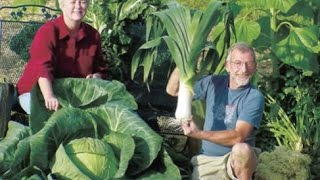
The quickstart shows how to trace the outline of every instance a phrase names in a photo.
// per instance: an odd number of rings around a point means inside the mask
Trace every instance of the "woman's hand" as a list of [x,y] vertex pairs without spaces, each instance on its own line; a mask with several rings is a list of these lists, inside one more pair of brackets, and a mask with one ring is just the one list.
[[88,74],[86,77],[86,79],[93,78],[97,78],[101,79],[102,77],[100,73],[95,73],[93,74]]
[[51,81],[51,80],[47,79],[49,78],[42,77],[41,76],[38,80],[38,82],[40,89],[45,101],[45,106],[48,110],[52,110],[57,111],[59,107],[59,103],[53,92]]
[[59,103],[57,98],[54,96],[47,96],[49,97],[44,97],[45,103],[45,105],[48,110],[52,110],[57,111],[59,107]]

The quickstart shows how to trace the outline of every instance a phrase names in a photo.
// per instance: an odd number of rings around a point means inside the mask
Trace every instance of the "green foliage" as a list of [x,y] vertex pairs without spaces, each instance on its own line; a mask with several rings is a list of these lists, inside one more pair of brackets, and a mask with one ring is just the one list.
[[183,5],[191,8],[198,9],[206,9],[211,0],[203,0],[199,1],[191,0],[178,0],[176,1]]
[[145,33],[145,17],[149,14],[163,8],[168,0],[130,0],[126,1],[118,0],[92,0],[93,4],[88,10],[86,21],[98,29],[102,37],[102,43],[104,56],[109,65],[110,78],[125,81],[130,77],[128,66],[130,66],[130,62],[133,54],[140,45]]
[[89,179],[109,179],[113,177],[117,171],[118,167],[118,161],[112,149],[108,143],[98,139],[90,138],[81,138],[70,141],[67,145],[60,145],[55,155],[54,159],[52,163],[52,173],[59,174],[59,177],[74,179],[82,179],[80,178]]
[[90,3],[88,7],[86,15],[84,20],[95,28],[100,34],[106,28],[106,24],[108,20],[107,17],[109,17],[109,11],[104,11],[106,10],[102,7],[107,6],[105,5],[103,0],[90,0]]
[[45,5],[48,0],[13,0],[13,4],[16,5],[24,5],[28,4],[37,5]]
[[[311,169],[311,173],[316,179],[320,177],[319,170],[319,159],[320,155],[318,150],[320,147],[320,130],[319,101],[318,103],[319,96],[316,92],[318,87],[317,80],[312,83],[307,82],[313,79],[307,79],[301,75],[306,82],[298,82],[293,79],[299,79],[299,75],[292,72],[296,71],[288,71],[288,77],[293,77],[288,80],[286,85],[283,89],[285,94],[281,95],[277,94],[278,103],[275,99],[268,95],[267,97],[268,101],[265,113],[265,116],[267,121],[265,125],[267,127],[266,131],[272,132],[277,141],[277,145],[282,145],[307,154],[312,158]],[[281,106],[278,104],[281,103]]]
[[41,25],[42,24],[33,23],[35,24],[27,24],[21,29],[19,33],[12,37],[12,38],[9,45],[11,50],[15,52],[18,56],[19,55],[22,60],[26,61],[30,58],[29,53],[29,49],[35,34]]
[[311,160],[309,156],[300,152],[292,150],[283,146],[276,147],[276,148],[273,152],[262,152],[259,156],[258,164],[255,176],[255,179],[260,180],[284,180],[291,179],[308,180],[310,176],[310,172],[309,167]]
[[[258,74],[260,79],[258,83],[261,90],[270,95],[277,105],[270,103],[265,112],[265,120],[262,127],[260,135],[270,150],[273,145],[269,143],[276,141],[274,145],[283,145],[300,151],[309,155],[312,159],[311,170],[314,179],[319,179],[319,158],[318,147],[319,149],[319,112],[319,79],[318,75],[319,69],[319,49],[320,45],[319,36],[319,2],[312,0],[295,0],[281,1],[273,0],[269,1],[265,0],[257,1],[245,0],[234,1],[233,8],[232,8],[235,15],[235,23],[236,39],[234,36],[234,41],[246,41],[252,44],[255,48],[257,52],[259,64],[270,72],[269,74]],[[219,30],[223,33],[223,27]],[[217,37],[214,33],[212,37]],[[264,132],[269,132],[267,136]]]
[[[303,143],[302,141],[305,130],[297,127],[297,125],[293,123],[286,113],[277,103],[271,96],[267,95],[267,106],[269,110],[265,115],[266,118],[268,122],[267,121],[267,126],[269,129],[274,135],[279,145],[288,147],[293,150],[295,150],[301,152],[303,149]],[[303,123],[304,118],[300,120],[303,122],[299,122],[299,124]]]
[[[219,64],[220,60],[213,41],[208,41],[208,36],[214,26],[221,22],[226,22],[226,30],[233,24],[228,20],[232,16],[229,10],[229,7],[220,2],[212,1],[205,11],[193,10],[176,3],[170,5],[168,9],[154,13],[147,20],[146,41],[135,53],[132,60],[131,73],[131,77],[133,80],[137,69],[141,66],[143,66],[144,75],[143,76],[143,81],[147,82],[154,67],[154,63],[158,61],[158,57],[159,47],[162,47],[162,43],[166,45],[173,61],[179,70],[181,81],[190,89],[192,89],[194,80],[206,73],[217,64]],[[224,36],[231,36],[227,32]],[[222,43],[228,44],[227,40]]]
[[[236,36],[231,39],[234,41],[244,41],[253,45],[260,56],[259,57],[258,61],[268,60],[272,60],[272,78],[274,78],[272,90],[278,90],[278,79],[282,73],[279,68],[284,64],[303,70],[305,72],[311,72],[316,74],[319,72],[319,68],[317,58],[317,54],[320,50],[320,42],[318,37],[319,33],[318,22],[313,21],[317,16],[317,11],[312,10],[315,2],[292,0],[281,2],[275,0],[269,1],[263,0],[259,1],[243,0],[239,1],[230,1],[235,18],[235,21],[234,19]],[[213,39],[217,38],[224,31],[223,27],[219,27],[212,35]],[[222,45],[218,44],[218,48]],[[272,80],[270,76],[268,80]]]
[[[30,117],[31,132],[30,136],[17,139],[12,137],[13,145],[0,140],[0,149],[4,148],[0,157],[0,170],[5,170],[0,175],[4,179],[19,179],[32,176],[37,172],[44,178],[52,172],[61,179],[100,179],[100,177],[127,179],[181,179],[179,171],[162,146],[162,138],[149,127],[134,111],[137,107],[133,97],[127,91],[122,83],[115,81],[107,81],[99,79],[78,79],[69,78],[54,80],[53,89],[62,107],[57,111],[53,112],[46,109],[43,104],[44,100],[39,88],[35,86],[32,91],[32,107]],[[151,164],[157,164],[156,168]]]

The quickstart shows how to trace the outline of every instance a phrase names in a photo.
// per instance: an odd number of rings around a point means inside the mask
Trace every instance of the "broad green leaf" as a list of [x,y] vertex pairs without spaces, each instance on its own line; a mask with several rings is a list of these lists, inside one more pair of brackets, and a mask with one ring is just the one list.
[[313,52],[318,53],[320,53],[320,42],[318,42],[318,44],[316,46],[312,47]]
[[290,22],[294,22],[300,25],[301,26],[306,26],[314,24],[313,21],[315,15],[314,12],[312,5],[313,4],[307,3],[304,1],[300,1],[296,3],[295,4],[286,15],[286,19]]
[[247,21],[243,18],[235,21],[236,32],[237,40],[240,41],[245,42],[249,42],[249,43],[254,41],[260,34],[260,26],[257,22],[251,21]]
[[312,49],[312,47],[316,46],[319,42],[318,33],[319,35],[319,27],[315,25],[307,27],[302,28],[294,27],[292,27],[292,30],[296,33],[298,37],[305,47]]
[[77,166],[76,164],[72,162],[72,161],[66,152],[64,148],[63,144],[60,144],[55,154],[55,155],[50,163],[50,167],[52,171],[52,173],[60,172],[61,173],[62,172],[64,176],[64,178],[69,178],[81,180],[87,179],[91,179],[89,177],[82,172],[81,171]]
[[[166,169],[170,175],[155,172],[152,167],[153,163],[157,163],[162,161],[171,162],[170,157],[158,156],[162,146],[162,138],[156,133],[134,112],[136,105],[132,96],[127,92],[122,84],[118,82],[111,82],[100,80],[91,80],[66,78],[56,80],[53,85],[55,94],[58,97],[62,107],[56,112],[49,112],[43,107],[42,96],[37,86],[33,87],[33,113],[43,114],[37,122],[43,123],[32,135],[19,141],[17,149],[14,153],[14,159],[10,166],[11,170],[6,174],[6,178],[10,179],[20,172],[29,171],[32,167],[36,167],[42,170],[49,170],[49,162],[60,145],[64,145],[76,139],[87,137],[98,139],[103,139],[103,142],[110,144],[115,153],[115,157],[120,160],[119,165],[119,169],[115,172],[116,178],[134,177],[135,180],[142,174],[150,172],[150,177],[156,173],[158,177],[179,177],[179,172],[177,167],[172,163],[165,163],[161,169]],[[92,179],[92,175],[87,170],[81,169],[80,179],[88,177]],[[69,170],[64,166],[68,163],[63,163],[64,170],[70,173],[74,173],[78,170]],[[106,93],[109,89],[113,91],[109,93]],[[61,159],[65,161],[66,157]]]
[[128,1],[124,1],[118,6],[122,8],[120,8],[119,17],[119,21],[123,20],[126,18],[132,19],[136,19],[138,15],[140,15],[142,11],[144,11],[148,6],[147,2],[144,0],[126,0]]
[[[162,180],[166,179],[175,180],[180,180],[181,178],[179,169],[175,166],[173,162],[165,149],[164,149],[160,151],[159,155],[160,159],[164,159],[163,160],[162,162],[156,162],[164,164],[161,166],[158,166],[161,164],[154,164],[154,167],[150,167],[152,168],[148,171],[142,174],[137,180]],[[160,168],[162,167],[167,167],[165,168]]]
[[279,10],[285,13],[288,12],[293,5],[299,1],[297,0],[260,0],[258,1],[251,1],[250,3],[255,6],[266,8],[272,8],[278,10]]
[[105,12],[106,5],[103,2],[103,0],[89,0],[91,1],[88,7],[86,15],[84,19],[85,21],[91,25],[96,29],[97,29],[99,33],[103,33],[102,32],[107,26],[106,22],[108,21],[108,13]]
[[93,117],[87,112],[78,108],[66,107],[55,112],[48,120],[43,128],[35,134],[30,137],[30,145],[31,149],[30,156],[30,163],[42,169],[46,169],[49,164],[49,160],[54,154],[57,149],[61,143],[66,143],[73,139],[84,137],[97,137],[97,126],[96,122]]
[[257,22],[259,23],[260,29],[260,33],[256,40],[253,42],[253,46],[257,48],[265,47],[264,48],[264,49],[271,46],[272,39],[271,38],[270,18],[265,16],[266,17],[261,17]]
[[[121,104],[121,105],[134,110],[137,109],[137,105],[133,96],[127,91],[125,86],[121,82],[117,81],[109,81],[98,79],[64,78],[66,79],[58,79],[54,81],[53,85],[53,89],[54,93],[58,99],[60,104],[61,108],[66,107],[73,107],[77,108],[84,109],[101,106],[101,105],[114,103],[117,104]],[[38,87],[35,86],[32,91],[32,105],[30,117],[30,126],[32,133],[36,133],[38,131],[43,127],[45,122],[49,119],[53,112],[46,109],[44,105],[44,101],[41,93]]]
[[83,138],[75,139],[62,146],[60,145],[57,152],[55,154],[53,161],[51,161],[52,165],[52,173],[56,173],[59,179],[108,179],[113,178],[118,168],[118,161],[114,154],[113,150],[107,142],[100,139],[87,137]]
[[162,138],[149,127],[136,113],[129,109],[124,108],[121,106],[116,104],[114,105],[106,105],[103,107],[99,107],[86,110],[94,115],[95,119],[99,122],[99,128],[103,128],[100,122],[104,122],[107,127],[112,131],[118,132],[129,135],[134,139],[135,144],[134,157],[130,160],[129,167],[127,171],[128,175],[135,175],[149,167],[153,161],[157,156],[161,148]]
[[23,125],[17,122],[13,121],[9,121],[8,124],[8,128],[6,136],[0,141],[0,174],[2,174],[8,170],[9,170],[14,160],[14,155],[17,148],[17,143],[18,145],[19,141],[31,135],[29,127]]
[[315,73],[318,73],[319,69],[317,60],[314,57],[314,55],[309,49],[300,47],[303,42],[302,42],[297,34],[293,31],[291,31],[288,37],[281,41],[276,45],[276,52],[275,52],[278,58],[283,62],[287,64],[306,71],[311,71]]
[[115,178],[120,178],[124,176],[126,171],[127,170],[130,159],[133,157],[134,153],[135,146],[134,141],[132,137],[126,134],[118,132],[113,132],[113,131],[107,135],[103,138],[103,141],[106,141],[112,148],[115,154],[118,159],[119,164],[119,168],[114,177]]

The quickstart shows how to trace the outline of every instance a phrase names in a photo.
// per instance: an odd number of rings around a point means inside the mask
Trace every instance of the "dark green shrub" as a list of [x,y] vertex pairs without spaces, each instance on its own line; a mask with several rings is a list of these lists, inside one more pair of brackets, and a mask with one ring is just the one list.
[[29,58],[29,49],[32,41],[36,32],[39,28],[41,25],[42,24],[35,23],[33,24],[27,24],[20,30],[21,31],[14,36],[13,36],[9,43],[10,49],[18,55],[19,55],[22,60],[27,61]]

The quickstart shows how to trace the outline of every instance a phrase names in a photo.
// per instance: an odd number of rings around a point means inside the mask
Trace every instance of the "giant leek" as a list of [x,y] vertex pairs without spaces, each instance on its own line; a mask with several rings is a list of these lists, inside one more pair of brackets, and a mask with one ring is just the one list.
[[[230,24],[231,12],[227,5],[218,1],[212,1],[204,12],[199,10],[192,10],[177,4],[170,4],[166,10],[153,13],[147,22],[146,39],[147,42],[140,47],[133,56],[131,76],[133,79],[139,65],[143,64],[144,68],[144,81],[147,81],[153,65],[157,58],[160,50],[159,49],[163,42],[167,45],[168,49],[175,64],[179,71],[180,79],[178,97],[178,101],[175,115],[178,123],[190,118],[191,114],[191,103],[193,92],[193,86],[196,79],[205,74],[220,60],[214,43],[208,41],[208,37],[213,27],[223,20],[227,18],[225,25],[229,27]],[[226,33],[226,37],[231,34]],[[228,43],[227,39],[224,43]]]

